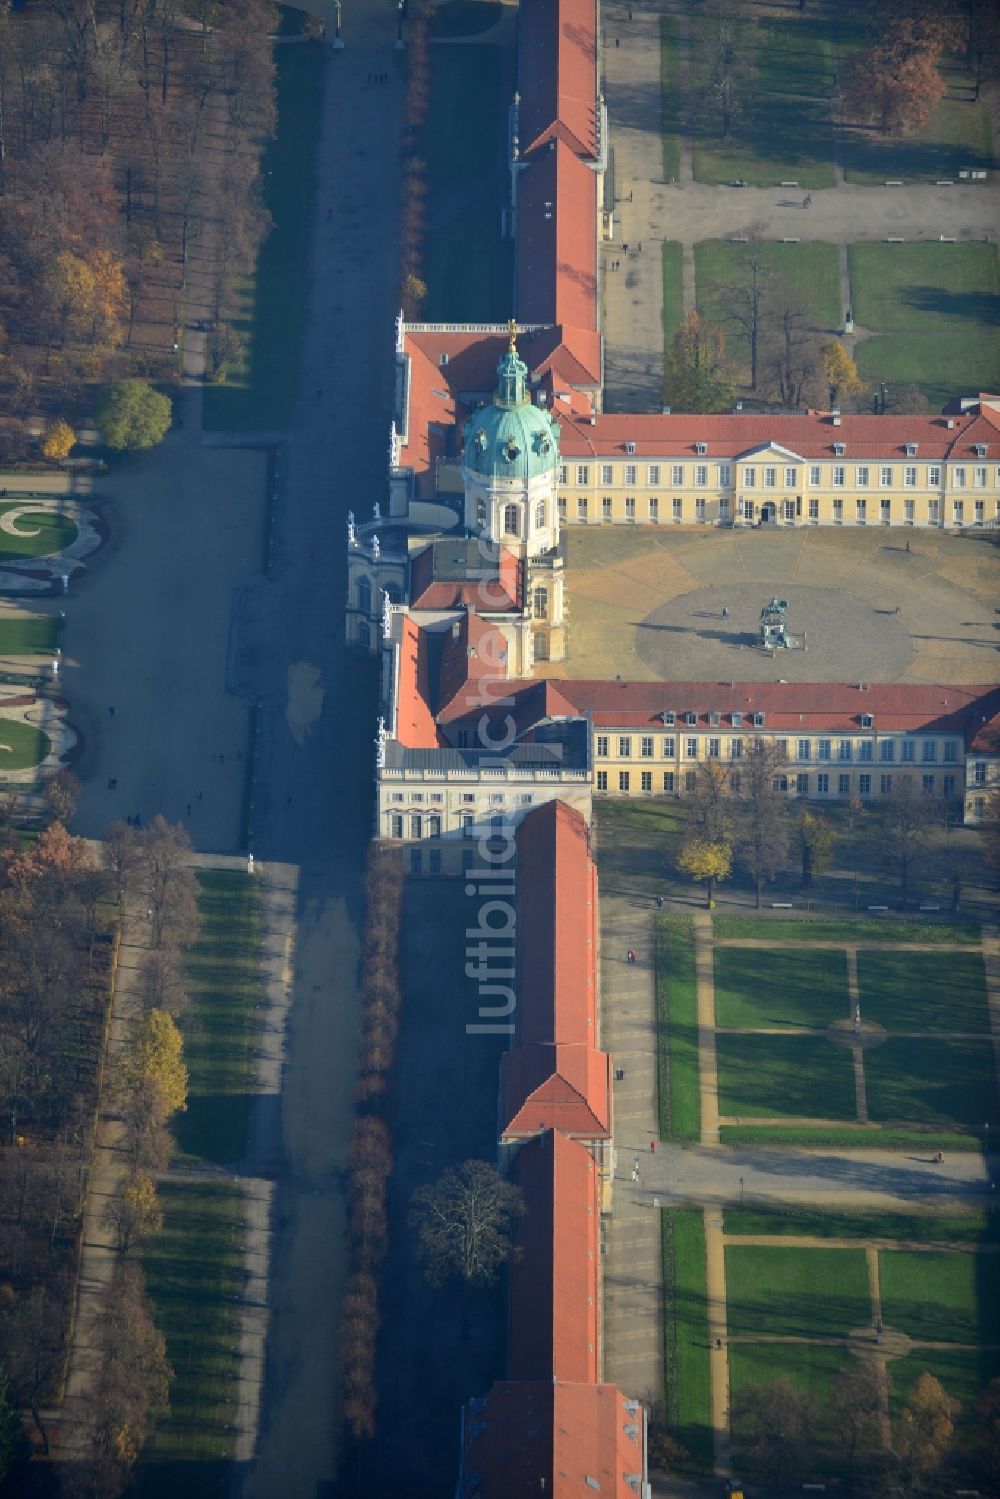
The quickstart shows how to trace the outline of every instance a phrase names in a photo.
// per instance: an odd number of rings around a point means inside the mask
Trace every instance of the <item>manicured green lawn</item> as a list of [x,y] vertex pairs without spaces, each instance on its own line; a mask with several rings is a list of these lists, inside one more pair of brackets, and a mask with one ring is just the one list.
[[890,1361],[888,1367],[890,1378],[890,1408],[894,1419],[910,1396],[917,1381],[923,1373],[929,1373],[941,1383],[947,1393],[962,1402],[958,1420],[960,1426],[975,1422],[975,1401],[993,1378],[1000,1376],[1000,1356],[996,1351],[970,1346],[958,1346],[951,1348],[916,1348],[907,1357]]
[[[601,879],[610,889],[614,882],[626,881],[628,889],[646,895],[651,903],[657,892],[667,893],[675,889],[690,893],[690,883],[679,879],[673,862],[680,843],[683,824],[682,810],[675,801],[612,801],[598,801],[594,810],[595,850]],[[609,528],[601,537],[613,545],[616,538],[614,529]]]
[[47,735],[41,730],[22,721],[0,717],[0,781],[6,773],[24,769],[39,764],[51,750],[51,743]]
[[981,935],[978,923],[963,920],[952,923],[932,922],[916,919],[909,921],[890,918],[883,921],[870,918],[823,918],[715,916],[712,921],[715,940],[766,939],[776,942],[814,941],[840,945],[858,944],[874,940],[880,942],[914,942],[926,944],[979,944]]
[[199,874],[201,926],[197,942],[189,950],[187,965],[191,1003],[181,1018],[189,1076],[188,1110],[178,1117],[177,1132],[180,1148],[187,1153],[220,1162],[237,1162],[245,1151],[255,1046],[259,1032],[264,991],[258,887],[243,871],[206,871]]
[[693,922],[689,917],[671,916],[657,919],[655,940],[659,1113],[660,1138],[691,1141],[699,1141],[701,1128],[697,1004]]
[[433,37],[452,38],[478,35],[491,28],[502,17],[503,7],[499,0],[445,0],[445,3],[435,6],[431,12],[431,29]]
[[750,1117],[828,1118],[832,1120],[852,1120],[857,1116],[851,1054],[846,1047],[833,1044],[823,1037],[801,1035],[771,1036],[725,1034],[716,1036],[720,1109],[723,1115]]
[[296,397],[300,339],[305,305],[303,287],[307,273],[313,185],[312,163],[322,91],[323,48],[292,45],[277,48],[277,136],[267,144],[263,158],[265,201],[274,223],[258,254],[256,269],[239,288],[238,311],[233,321],[246,341],[245,367],[234,372],[225,386],[206,386],[204,393],[204,423],[206,430],[261,430],[282,428],[291,422]]
[[56,618],[42,615],[6,617],[0,620],[0,655],[22,655],[42,653],[51,655],[58,643],[59,623]]
[[423,146],[431,184],[479,180],[503,166],[505,109],[510,100],[504,97],[505,62],[501,49],[492,45],[475,44],[431,48],[431,98]]
[[[723,1126],[720,1130],[721,1143],[742,1146],[772,1145],[799,1146],[808,1148],[831,1147],[853,1149],[922,1150],[936,1149],[940,1139],[939,1128],[924,1132],[859,1124],[853,1127],[819,1127]],[[948,1133],[948,1150],[979,1151],[982,1147],[982,1131],[978,1134]]]
[[740,178],[760,186],[774,185],[783,180],[796,180],[804,187],[835,187],[830,97],[833,81],[832,53],[826,16],[819,11],[814,15],[796,15],[787,19],[771,16],[759,22],[740,44],[756,64],[756,75],[744,89],[748,108],[733,124],[729,141],[723,138],[719,112],[709,101],[707,89],[711,59],[708,38],[711,19],[693,15],[691,25],[692,93],[695,104],[694,173],[697,181],[724,183]]
[[879,1251],[879,1276],[883,1319],[887,1325],[921,1341],[971,1343],[1000,1341],[1000,1285],[995,1256],[956,1251],[891,1251]]
[[[795,245],[768,243],[760,247],[766,273],[776,281],[786,284],[799,296],[815,327],[822,330],[833,330],[839,327],[842,316],[838,246],[832,244],[810,243]],[[748,246],[708,239],[695,245],[696,290],[698,311],[714,320],[725,321],[724,300],[726,288],[739,284],[745,273],[741,263]]]
[[876,1122],[910,1123],[928,1128],[979,1127],[998,1118],[996,1076],[992,1044],[988,1041],[956,1041],[939,1038],[894,1038],[865,1053],[866,1091],[870,1118]]
[[863,1017],[894,1031],[923,1031],[988,1032],[989,1026],[983,959],[980,952],[882,952],[858,951],[858,980]]
[[[142,1258],[157,1324],[165,1337],[167,1356],[174,1372],[169,1414],[156,1431],[150,1455],[154,1463],[189,1463],[222,1461],[231,1457],[238,1384],[239,1309],[235,1304],[242,1282],[241,1193],[228,1182],[173,1182],[168,1179],[158,1187],[165,1218],[163,1231]],[[176,1471],[174,1493],[183,1485]]]
[[871,1301],[866,1259],[863,1250],[726,1245],[727,1328],[731,1336],[790,1336],[808,1338],[846,1337],[852,1329],[871,1324]]
[[663,1272],[665,1301],[665,1393],[669,1428],[699,1468],[710,1463],[712,1453],[712,1427],[709,1355],[706,1257],[703,1214],[696,1210],[664,1210],[662,1216]]
[[664,347],[668,348],[683,319],[683,289],[682,276],[683,249],[679,242],[665,241],[662,247],[663,318]]
[[679,177],[682,121],[681,72],[678,46],[679,24],[675,16],[660,16],[661,49],[660,54],[662,165],[664,181],[671,182]]
[[831,1383],[838,1374],[854,1364],[850,1354],[844,1348],[819,1344],[795,1344],[740,1343],[731,1345],[728,1352],[731,1390],[735,1396],[741,1394],[748,1385],[767,1383],[784,1378],[795,1388],[817,1402],[821,1416],[829,1401]]
[[49,511],[32,511],[29,502],[0,502],[0,516],[16,511],[21,513],[16,520],[17,535],[0,528],[0,558],[18,558],[44,556],[60,552],[77,538],[78,528],[75,522],[67,516]]
[[961,58],[947,58],[940,68],[948,87],[945,96],[922,128],[903,137],[886,137],[864,127],[845,131],[844,154],[845,176],[849,182],[878,183],[901,178],[904,182],[957,179],[960,169],[989,168],[994,164],[989,116],[982,104],[973,99],[972,81]]
[[823,1027],[850,1014],[846,953],[803,949],[718,948],[714,954],[715,992],[715,1022],[717,1026],[749,1029],[792,1026]]
[[512,241],[501,239],[498,231],[490,234],[491,223],[484,223],[481,214],[473,213],[442,225],[439,231],[430,230],[426,241],[425,272],[428,295],[422,314],[430,322],[497,322],[509,317],[512,303],[513,254]]
[[981,243],[949,244],[862,244],[847,246],[854,316],[858,324],[873,331],[953,334],[965,327],[974,333],[978,328],[1000,326],[1000,268],[997,245]]
[[933,410],[939,410],[949,399],[972,390],[991,390],[1000,380],[1000,333],[970,326],[964,333],[926,334],[917,333],[875,336],[858,344],[856,350],[857,364],[862,377],[872,385],[884,381],[889,387],[916,383]]
[[791,1236],[821,1238],[910,1241],[915,1242],[995,1242],[1000,1234],[1000,1218],[977,1209],[959,1214],[928,1211],[916,1214],[776,1208],[759,1209],[727,1209],[724,1216],[724,1233],[729,1236]]

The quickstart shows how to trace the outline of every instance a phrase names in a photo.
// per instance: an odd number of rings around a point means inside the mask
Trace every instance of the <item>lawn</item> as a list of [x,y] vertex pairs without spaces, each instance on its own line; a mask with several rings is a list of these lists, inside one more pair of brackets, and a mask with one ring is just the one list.
[[793,1236],[819,1238],[908,1241],[926,1243],[997,1241],[1000,1231],[1000,1217],[978,1209],[960,1213],[937,1213],[928,1209],[917,1215],[890,1212],[842,1211],[774,1207],[761,1209],[727,1209],[724,1216],[724,1233],[728,1236]]
[[291,423],[296,397],[300,342],[305,305],[303,287],[307,274],[312,205],[313,175],[312,167],[322,89],[323,48],[291,45],[276,50],[277,134],[265,147],[262,166],[265,202],[274,224],[259,250],[255,271],[239,286],[237,314],[233,322],[247,342],[244,366],[233,373],[226,385],[207,385],[204,392],[204,425],[207,430],[257,430],[281,428]]
[[871,1298],[866,1258],[863,1250],[726,1245],[727,1328],[731,1337],[781,1336],[811,1338],[845,1337],[854,1329],[871,1325]]
[[191,1004],[181,1018],[189,1076],[188,1110],[178,1117],[177,1133],[183,1152],[218,1162],[238,1162],[245,1152],[255,1051],[264,996],[261,935],[257,884],[242,871],[208,871],[198,874],[201,929],[187,959]]
[[32,511],[29,502],[0,502],[0,517],[13,512],[20,512],[16,521],[17,535],[0,528],[0,558],[20,558],[46,556],[60,552],[76,540],[79,531],[76,523],[67,516],[51,511]]
[[660,43],[662,174],[666,182],[674,181],[679,177],[682,127],[681,69],[679,51],[679,23],[675,16],[660,16]]
[[863,244],[848,245],[848,258],[854,316],[859,325],[881,333],[956,334],[964,326],[975,335],[980,328],[1000,326],[1000,267],[996,245],[981,243],[949,244]]
[[668,349],[683,319],[683,246],[678,242],[664,241],[662,248],[663,335],[664,347]]
[[[165,1337],[167,1356],[174,1372],[169,1415],[157,1428],[150,1455],[153,1464],[224,1462],[231,1457],[238,1382],[239,1310],[235,1304],[242,1286],[243,1262],[240,1191],[230,1183],[167,1181],[158,1188],[165,1217],[164,1228],[143,1259],[156,1322]],[[149,1492],[175,1493],[188,1486],[174,1468],[173,1485],[154,1482]]]
[[962,1403],[958,1418],[960,1426],[975,1420],[975,1403],[991,1379],[1000,1376],[1000,1358],[996,1351],[970,1346],[956,1346],[951,1348],[916,1348],[907,1357],[890,1361],[888,1367],[890,1378],[890,1408],[895,1419],[900,1408],[909,1398],[917,1381],[923,1373],[928,1373],[940,1381],[947,1393]]
[[58,642],[59,622],[55,617],[37,615],[0,618],[0,655],[52,654]]
[[[766,243],[759,247],[766,275],[788,286],[799,297],[814,326],[822,330],[835,330],[840,326],[842,315],[838,246],[832,244],[816,243],[793,245]],[[739,283],[744,274],[741,263],[749,247],[720,240],[707,240],[694,245],[698,311],[707,317],[725,323],[726,315],[724,304],[726,290]]]
[[699,1141],[701,1131],[697,1002],[693,923],[690,917],[672,916],[657,919],[655,933],[659,1129],[661,1139]]
[[706,101],[696,108],[693,149],[695,179],[710,183],[724,183],[741,178],[760,187],[794,179],[806,188],[834,187],[836,183],[830,103],[834,69],[827,17],[821,10],[813,15],[762,19],[738,44],[756,68],[756,74],[742,89],[747,108],[733,123],[730,139],[723,138],[720,113],[707,102],[711,56],[709,38],[711,19],[691,16],[692,97]]
[[777,1027],[824,1027],[850,1014],[846,953],[838,951],[742,948],[718,948],[714,954],[715,986],[715,1020],[716,1026],[751,1029]]
[[816,1401],[821,1416],[828,1407],[831,1383],[838,1374],[855,1365],[851,1355],[842,1347],[808,1343],[792,1345],[782,1344],[749,1343],[730,1345],[729,1352],[730,1387],[734,1396],[739,1396],[749,1385],[766,1383],[785,1378],[794,1388]]
[[989,1032],[989,1025],[983,957],[979,952],[874,952],[858,951],[858,981],[863,1016],[893,1031],[916,1031]]
[[861,944],[867,941],[952,945],[957,944],[980,944],[981,933],[977,923],[963,920],[950,923],[919,920],[903,921],[893,917],[882,920],[867,918],[823,918],[715,916],[713,920],[713,934],[716,941],[766,938],[783,942],[807,941],[828,943],[833,946]]
[[886,180],[927,181],[957,179],[960,169],[989,169],[993,164],[992,135],[987,110],[973,98],[973,82],[960,57],[946,58],[940,69],[947,86],[946,94],[923,127],[903,137],[886,137],[864,127],[845,130],[844,163],[846,180],[857,183],[881,183]]
[[1000,333],[972,327],[963,332],[947,334],[902,334],[878,336],[860,342],[856,349],[856,360],[861,376],[873,386],[884,381],[889,387],[916,384],[933,410],[938,410],[952,398],[969,392],[993,389],[1000,381]]
[[29,768],[40,763],[50,751],[51,743],[47,735],[41,730],[20,720],[0,717],[0,780],[8,773]]
[[865,1052],[866,1089],[870,1119],[918,1125],[928,1128],[974,1128],[997,1118],[997,1091],[993,1047],[990,1041],[960,1041],[937,1038],[891,1038],[883,1045]]
[[831,1043],[824,1037],[804,1035],[771,1036],[726,1034],[716,1036],[720,1114],[737,1117],[856,1119],[856,1103],[852,1061],[849,1049]]
[[430,108],[422,142],[431,184],[476,182],[503,168],[505,132],[501,124],[506,118],[505,80],[508,66],[504,52],[494,45],[473,44],[431,48]]
[[879,1274],[882,1314],[885,1324],[920,1341],[968,1343],[1000,1341],[1000,1280],[997,1276],[995,1256],[956,1251],[935,1250],[923,1251],[879,1251]]
[[663,1279],[665,1300],[664,1335],[665,1390],[668,1426],[698,1468],[705,1468],[711,1461],[713,1447],[709,1355],[706,1257],[703,1214],[694,1210],[662,1210]]
[[432,322],[499,322],[510,315],[513,279],[513,241],[500,238],[492,215],[485,223],[481,213],[473,212],[429,230],[426,246],[425,275],[429,294],[421,316]]
[[[595,849],[602,886],[609,891],[624,890],[644,894],[652,901],[656,893],[678,889],[690,895],[690,882],[678,880],[673,860],[682,836],[684,817],[682,808],[674,801],[607,801],[597,801],[594,809]],[[613,543],[616,535],[609,529],[601,537]]]
[[[859,1124],[853,1127],[821,1126],[724,1126],[719,1130],[722,1144],[745,1146],[774,1145],[819,1148],[907,1150],[930,1150],[939,1144],[940,1130],[924,1132],[914,1129],[887,1128],[871,1124]],[[979,1151],[982,1147],[982,1132],[978,1134],[948,1133],[948,1150]]]

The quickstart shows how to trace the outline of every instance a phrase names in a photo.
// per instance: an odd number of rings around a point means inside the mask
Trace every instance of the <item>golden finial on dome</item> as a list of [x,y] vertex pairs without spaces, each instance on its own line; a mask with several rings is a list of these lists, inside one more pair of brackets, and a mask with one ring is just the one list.
[[511,318],[508,323],[509,341],[509,353],[516,353],[516,341],[517,327],[515,319]]

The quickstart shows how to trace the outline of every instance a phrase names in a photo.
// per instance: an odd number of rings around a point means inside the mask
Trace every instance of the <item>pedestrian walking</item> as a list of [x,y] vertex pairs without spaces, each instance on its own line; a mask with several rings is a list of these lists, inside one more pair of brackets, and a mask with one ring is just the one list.
[[192,812],[192,805],[189,801],[186,805],[186,815],[190,816]]
[[629,248],[628,243],[624,241],[623,246],[623,253],[627,258]]
[[905,548],[906,553],[911,553],[911,544],[909,540],[907,540]]
[[728,619],[729,615],[729,610],[728,605],[723,605],[722,610],[722,619]]
[[615,47],[616,49],[620,47],[620,41],[617,37],[615,40]]
[[198,803],[202,802],[203,798],[203,792],[199,789],[196,799]]
[[637,242],[636,251],[637,254],[641,254],[642,248],[641,241]]
[[650,1149],[651,1153],[655,1153],[656,1149],[656,1141],[651,1139],[650,1144]]
[[109,705],[108,712],[110,717],[115,717],[115,705]]
[[895,608],[895,615],[899,616],[901,612],[900,606],[898,604]]
[[662,910],[664,905],[664,901],[662,895],[658,894],[655,898],[655,904],[657,910]]

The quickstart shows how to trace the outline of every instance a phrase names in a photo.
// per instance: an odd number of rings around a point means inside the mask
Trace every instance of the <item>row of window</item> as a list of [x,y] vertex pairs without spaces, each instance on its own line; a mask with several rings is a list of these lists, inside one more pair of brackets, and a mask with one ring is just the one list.
[[[808,497],[804,506],[802,496],[758,504],[756,511],[763,517],[769,506],[774,519],[793,521],[807,515],[810,520],[818,521],[820,517],[820,501],[818,497]],[[899,518],[900,511],[890,498],[881,498],[877,505],[864,497],[855,497],[853,516],[860,525],[876,518],[885,524]],[[975,500],[971,510],[967,511],[964,499],[951,499],[951,519],[961,524],[969,517],[982,524],[986,516],[985,500]],[[675,523],[692,518],[691,500],[675,495],[670,502],[670,513]],[[643,518],[655,523],[661,519],[661,504],[659,495],[646,498]],[[607,523],[615,519],[615,499],[611,496],[602,496],[600,503],[600,518]],[[736,514],[745,519],[754,519],[755,502],[740,495],[736,502]],[[939,522],[944,514],[943,502],[935,497],[927,500],[927,517],[930,522]],[[624,516],[627,521],[639,520],[639,502],[634,496],[624,496]],[[576,520],[585,522],[590,519],[589,497],[579,496],[576,502]],[[704,522],[708,517],[706,497],[695,497],[693,517],[695,522]],[[902,503],[902,519],[911,522],[916,519],[916,501],[905,498]],[[733,505],[728,496],[718,498],[719,519],[731,519]],[[845,501],[840,497],[832,497],[832,513],[835,521],[844,521]],[[512,521],[505,520],[505,535],[519,535],[519,520],[516,514]],[[567,519],[567,499],[561,495],[557,501],[560,519]],[[508,510],[516,511],[517,507],[509,506]]]
[[[852,775],[821,772],[816,774],[814,787],[812,775],[801,772],[792,776],[780,775],[774,777],[772,783],[773,791],[783,793],[794,790],[798,796],[852,795]],[[664,793],[693,792],[697,789],[697,773],[692,771],[680,772],[667,771],[661,772],[661,784],[654,788],[654,773],[650,771],[638,772],[638,789],[642,792],[660,791]],[[857,775],[856,793],[863,797],[874,794],[874,776],[868,772]],[[940,795],[951,796],[956,795],[956,777],[950,773],[940,778]],[[634,772],[620,770],[617,774],[617,788],[619,792],[631,792]],[[935,774],[923,774],[921,780],[923,793],[933,796],[939,790]],[[878,792],[886,796],[892,791],[893,778],[891,774],[881,774],[878,778]],[[741,774],[735,770],[730,776],[728,784],[731,795],[740,796],[742,789]],[[596,788],[598,792],[608,792],[610,771],[597,771]]]
[[[675,487],[707,487],[711,484],[726,488],[732,484],[733,465],[726,461],[714,465],[650,464],[644,466],[641,480],[639,464],[622,464],[620,480],[615,478],[615,465],[596,464],[599,484],[611,486],[619,483],[627,487],[642,484],[655,487],[668,482]],[[918,487],[922,467],[925,487],[941,488],[944,469],[942,464],[915,465],[859,464],[853,466],[853,484],[857,487]],[[743,465],[738,468],[742,488],[791,489],[799,488],[801,470],[799,466]],[[990,482],[988,465],[956,465],[947,467],[953,488],[987,488]],[[809,487],[822,487],[826,481],[841,487],[847,483],[848,465],[829,466],[830,480],[824,481],[824,464],[805,465]],[[591,464],[583,463],[574,465],[562,464],[559,470],[559,484],[569,485],[571,471],[575,472],[575,485],[587,487],[591,481]],[[1000,467],[996,467],[993,484],[1000,486]]]
[[[901,763],[935,763],[939,757],[938,741],[931,739],[885,739],[876,741],[821,737],[816,739],[804,738],[776,738],[772,742],[780,759],[850,762],[856,760],[862,763],[877,760],[883,763],[895,763],[898,748]],[[684,758],[695,759],[705,755],[709,758],[722,758],[722,737],[710,736],[669,736],[660,736],[659,758],[673,759],[678,757],[678,742]],[[615,739],[615,756],[620,759],[632,759],[635,744],[637,758],[657,758],[656,736],[609,735],[597,734],[595,749],[597,758],[611,758],[611,743]],[[959,758],[959,741],[942,741],[940,758],[946,763],[956,763]],[[733,737],[729,740],[727,758],[734,760],[743,758],[746,739]],[[976,763],[976,771],[982,770],[985,782],[985,764]]]
[[[390,836],[394,838],[425,839],[440,838],[442,831],[442,818],[438,814],[411,813],[390,813],[389,822]],[[463,838],[471,840],[484,830],[481,823],[477,831],[477,821],[473,813],[459,813],[457,826]],[[509,820],[503,813],[489,816],[489,837],[501,837],[505,835]]]
[[[422,804],[425,800],[424,793],[414,792],[393,792],[390,799],[394,803]],[[493,807],[503,807],[509,798],[503,793],[493,793],[488,796],[489,805]],[[520,793],[513,799],[520,808],[533,805],[534,798],[532,793]],[[463,804],[475,804],[480,798],[475,792],[462,793],[460,798]],[[427,800],[434,805],[444,803],[444,793],[433,792],[428,795]]]

